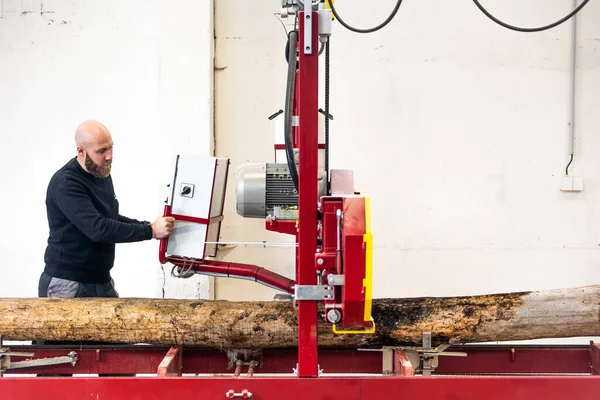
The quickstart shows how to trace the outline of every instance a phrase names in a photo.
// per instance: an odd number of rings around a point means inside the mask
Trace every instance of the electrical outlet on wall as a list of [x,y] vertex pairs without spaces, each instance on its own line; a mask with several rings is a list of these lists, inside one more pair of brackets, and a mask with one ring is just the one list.
[[584,188],[583,179],[582,177],[578,177],[564,176],[561,183],[561,191],[566,192],[579,192],[583,190]]

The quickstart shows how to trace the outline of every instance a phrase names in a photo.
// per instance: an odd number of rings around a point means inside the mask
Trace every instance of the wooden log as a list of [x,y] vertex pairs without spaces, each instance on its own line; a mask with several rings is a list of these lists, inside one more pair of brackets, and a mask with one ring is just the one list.
[[[98,341],[118,343],[143,343],[169,345],[194,345],[225,349],[243,348],[249,349],[293,347],[297,345],[297,313],[292,302],[241,302],[126,298],[114,299],[96,298],[74,299],[52,298],[0,298],[0,334],[6,340],[37,340]],[[556,338],[600,335],[600,285],[577,288],[463,297],[389,299],[374,299],[372,312],[377,331],[372,335],[334,335],[330,325],[319,324],[319,345],[329,347],[379,347],[383,345],[419,345],[424,331],[432,332],[433,343],[469,343],[544,338]]]

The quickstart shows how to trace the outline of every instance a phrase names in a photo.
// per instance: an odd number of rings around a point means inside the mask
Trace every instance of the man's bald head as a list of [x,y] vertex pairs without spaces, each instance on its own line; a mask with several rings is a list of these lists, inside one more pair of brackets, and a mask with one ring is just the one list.
[[75,139],[78,155],[77,157],[80,164],[86,171],[99,178],[106,178],[110,173],[111,168],[113,143],[111,135],[107,128],[100,122],[93,120],[86,120],[77,127],[75,135]]
[[99,140],[106,139],[106,137],[110,138],[110,133],[106,127],[101,123],[97,121],[93,120],[86,120],[79,124],[76,130],[75,136],[76,146],[83,146],[84,148],[95,142]]

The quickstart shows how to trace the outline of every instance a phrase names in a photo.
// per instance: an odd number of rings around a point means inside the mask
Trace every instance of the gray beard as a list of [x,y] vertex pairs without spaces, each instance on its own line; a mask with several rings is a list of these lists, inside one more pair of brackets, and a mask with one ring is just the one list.
[[102,165],[95,163],[86,153],[85,161],[85,165],[88,172],[94,176],[98,178],[102,178],[103,179],[108,177],[111,171],[111,161],[107,161]]

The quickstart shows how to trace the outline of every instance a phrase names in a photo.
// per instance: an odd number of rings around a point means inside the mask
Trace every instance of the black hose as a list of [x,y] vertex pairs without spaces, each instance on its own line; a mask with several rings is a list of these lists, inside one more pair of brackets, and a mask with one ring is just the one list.
[[500,20],[494,16],[488,11],[484,8],[478,0],[473,0],[475,4],[483,14],[496,23],[508,29],[520,32],[538,32],[553,28],[563,23],[568,20],[580,11],[590,0],[585,0],[578,6],[567,15],[559,20],[558,20],[553,23],[544,26],[532,28],[525,28],[511,25],[504,22]]
[[292,118],[296,71],[296,66],[297,58],[296,53],[297,49],[298,33],[297,31],[291,31],[288,36],[289,39],[287,47],[288,53],[287,57],[288,65],[285,105],[285,114],[284,131],[286,155],[289,171],[296,190],[297,192],[299,190],[297,165],[296,164],[294,155]]
[[327,189],[326,194],[329,195],[330,191],[329,163],[329,123],[330,115],[329,117],[330,77],[330,37],[326,43],[325,52],[325,118],[325,165],[327,184]]
[[358,33],[369,33],[377,31],[381,29],[391,22],[397,13],[403,0],[397,0],[396,4],[390,15],[380,24],[372,28],[368,28],[364,29],[360,28],[356,28],[348,24],[343,20],[340,17],[334,5],[333,1],[329,2],[329,4],[333,14],[340,24],[351,31]]

